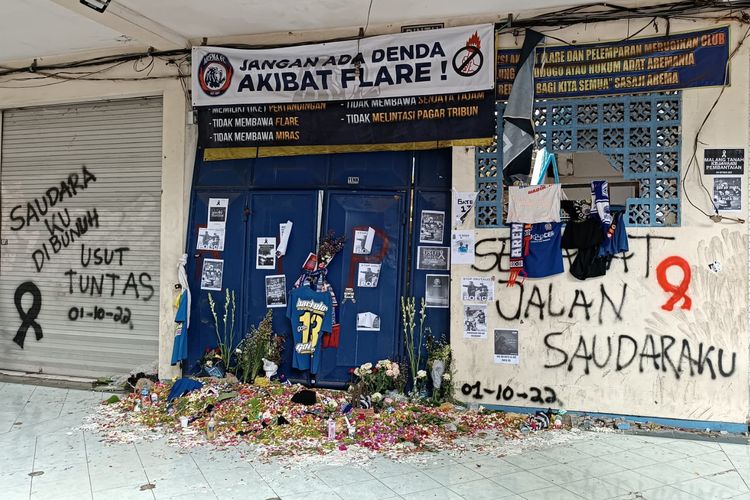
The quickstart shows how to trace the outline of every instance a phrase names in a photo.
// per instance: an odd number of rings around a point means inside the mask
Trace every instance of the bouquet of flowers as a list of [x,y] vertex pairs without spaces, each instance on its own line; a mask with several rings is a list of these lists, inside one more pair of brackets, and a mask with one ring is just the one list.
[[272,326],[272,311],[269,310],[264,318],[257,327],[253,326],[237,347],[235,353],[237,360],[237,375],[240,380],[251,383],[255,380],[263,366],[264,358],[278,365],[283,347],[284,338],[273,333]]
[[376,399],[382,399],[382,394],[397,387],[397,383],[401,377],[401,372],[399,364],[390,360],[386,359],[377,362],[374,367],[372,363],[366,363],[353,370],[353,374],[358,380],[364,394],[372,397],[374,403]]
[[319,245],[317,258],[318,266],[321,269],[327,267],[337,253],[338,253],[343,249],[345,238],[343,237],[336,237],[334,231],[329,231],[321,240]]
[[203,356],[200,361],[201,370],[207,375],[205,376],[220,378],[224,377],[226,369],[222,355],[222,351],[220,347],[213,348],[215,349],[206,348]]
[[426,343],[427,353],[427,366],[430,370],[430,376],[432,380],[433,392],[433,400],[439,402],[450,400],[453,394],[453,383],[452,376],[453,362],[452,351],[449,343],[445,340],[428,335]]

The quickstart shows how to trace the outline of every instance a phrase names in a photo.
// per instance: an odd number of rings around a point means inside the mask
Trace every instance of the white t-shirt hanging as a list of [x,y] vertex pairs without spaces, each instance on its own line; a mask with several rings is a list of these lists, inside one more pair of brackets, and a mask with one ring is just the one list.
[[509,186],[509,203],[506,223],[515,223],[532,224],[546,222],[560,222],[560,204],[562,193],[560,184],[545,184],[524,187],[514,186]]

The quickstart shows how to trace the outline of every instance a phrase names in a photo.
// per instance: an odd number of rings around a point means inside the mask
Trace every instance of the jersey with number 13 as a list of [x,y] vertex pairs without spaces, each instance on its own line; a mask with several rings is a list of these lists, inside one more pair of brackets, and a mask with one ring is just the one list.
[[310,287],[304,286],[291,291],[287,309],[287,316],[291,322],[294,341],[293,368],[300,370],[309,370],[314,375],[318,370],[320,356],[318,352],[318,347],[324,332],[330,332],[332,328],[332,303],[330,293],[313,291]]

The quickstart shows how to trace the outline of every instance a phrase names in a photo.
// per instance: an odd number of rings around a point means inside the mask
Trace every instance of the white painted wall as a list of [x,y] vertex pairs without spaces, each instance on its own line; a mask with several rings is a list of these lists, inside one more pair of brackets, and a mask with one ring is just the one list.
[[[196,134],[187,123],[187,113],[189,105],[180,82],[171,76],[176,74],[175,68],[157,60],[150,76],[165,76],[169,78],[136,81],[63,81],[50,79],[25,81],[13,80],[19,76],[27,79],[28,74],[0,78],[0,109],[116,99],[144,96],[163,95],[162,180],[160,272],[159,356],[158,361],[160,377],[169,378],[179,374],[179,370],[170,366],[174,331],[173,285],[178,282],[177,275],[178,260],[184,251],[186,226],[189,209],[190,179],[193,157],[187,154],[195,149]],[[95,78],[142,78],[145,74],[134,72],[132,63],[128,63],[102,74],[97,74]],[[84,59],[89,55],[76,55]]]
[[[495,269],[483,273],[469,265],[452,266],[451,341],[456,361],[457,396],[461,400],[485,405],[548,406],[575,410],[710,421],[744,422],[750,414],[748,308],[748,230],[745,224],[713,223],[686,202],[685,191],[705,210],[711,206],[697,183],[702,167],[702,149],[697,153],[700,160],[682,188],[682,226],[677,228],[628,228],[630,236],[658,238],[669,237],[675,240],[651,239],[649,249],[645,239],[630,239],[631,254],[626,271],[622,260],[616,260],[605,277],[579,281],[567,273],[550,278],[525,281],[520,319],[503,320],[497,307],[507,316],[515,316],[521,288],[496,284],[497,303],[487,306],[489,334],[487,340],[464,340],[460,279],[464,276],[492,276],[496,280],[507,279],[507,273]],[[731,84],[701,134],[702,147],[746,147],[748,143],[748,48],[743,46],[731,64]],[[701,343],[713,365],[715,379],[707,363],[702,373],[692,373],[684,359],[680,376],[659,357],[657,370],[650,358],[637,357],[630,365],[618,371],[616,362],[618,336],[625,335],[637,340],[639,353],[652,337],[658,354],[662,354],[662,336],[668,349],[671,337],[676,342],[666,353],[678,367],[683,340],[689,342],[692,357],[697,359]],[[670,296],[656,282],[656,267],[666,256],[681,256],[691,264],[692,276],[688,293],[692,300],[692,309],[668,312],[660,308]],[[684,90],[682,100],[682,172],[692,154],[692,141],[699,126],[720,89]],[[645,24],[633,21],[628,32],[627,22],[583,26],[554,32],[561,39],[585,42],[623,38]],[[492,328],[519,329],[520,365],[493,364]],[[472,149],[454,148],[453,187],[459,191],[474,191],[474,162]],[[507,400],[483,392],[485,388],[496,392],[499,385],[533,396],[533,388],[553,388],[559,401],[555,405],[532,403],[517,396]],[[492,238],[508,238],[508,229],[478,229],[476,238],[481,252],[500,252],[500,244]],[[595,337],[597,358],[602,369],[590,362],[587,374],[585,359],[573,358],[582,337],[590,355]],[[461,393],[462,384],[480,381],[482,400]],[[710,23],[672,22],[672,31],[687,31],[708,27]],[[536,286],[545,305],[543,319],[537,306],[526,307]],[[584,307],[570,308],[579,292],[592,303],[587,320]],[[620,319],[606,298],[602,307],[602,288],[618,307],[625,292]],[[477,257],[476,268],[491,269],[495,257]],[[731,43],[733,49],[744,29],[733,25]],[[716,260],[723,265],[720,273],[712,273],[707,265]],[[508,36],[501,39],[501,47],[523,42]],[[623,365],[630,356],[630,341],[624,339]],[[718,373],[718,351],[723,350],[723,369],[727,376]],[[605,363],[608,337],[612,340],[613,356]],[[680,271],[671,269],[667,277],[679,284]],[[747,219],[747,197],[745,193],[741,217]],[[703,177],[709,191],[713,188],[712,176]],[[465,228],[473,228],[473,218],[468,218]],[[747,193],[747,176],[741,181]],[[640,36],[651,35],[654,30],[646,30]],[[507,254],[501,264],[507,269]],[[732,372],[732,356],[737,356]],[[564,315],[550,316],[564,310]]]

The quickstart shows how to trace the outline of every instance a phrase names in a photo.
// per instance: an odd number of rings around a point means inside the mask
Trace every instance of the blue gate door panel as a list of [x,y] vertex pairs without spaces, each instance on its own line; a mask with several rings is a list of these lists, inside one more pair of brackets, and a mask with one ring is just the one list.
[[346,189],[358,188],[365,189],[374,189],[391,188],[395,190],[407,189],[411,181],[413,157],[410,152],[373,152],[371,153],[354,153],[329,155],[331,167],[330,172],[329,187],[336,187]]
[[[337,386],[347,383],[350,379],[349,369],[364,363],[389,358],[398,358],[402,350],[399,339],[400,311],[400,298],[403,288],[403,265],[402,260],[404,255],[406,199],[404,192],[328,191],[326,198],[326,205],[322,235],[332,230],[338,236],[344,235],[346,239],[344,249],[329,265],[328,278],[338,298],[341,329],[338,348],[322,349],[321,365],[317,380],[318,385]],[[360,261],[381,264],[380,274],[376,288],[358,287],[357,275]],[[353,255],[355,229],[366,230],[371,227],[377,232],[369,255]],[[379,331],[357,331],[357,314],[370,312],[379,316]],[[344,300],[344,290],[348,287],[354,288],[356,302]]]
[[204,150],[198,148],[197,152],[195,173],[193,182],[195,186],[206,187],[213,186],[217,187],[221,186],[234,187],[248,186],[250,183],[254,160],[250,159],[211,161],[206,161],[202,160]]
[[[206,348],[219,346],[212,314],[209,307],[208,294],[211,293],[216,303],[216,312],[220,323],[219,332],[223,335],[224,290],[228,288],[235,291],[237,299],[235,322],[235,337],[240,337],[244,328],[242,314],[242,283],[245,241],[247,236],[244,209],[247,202],[245,192],[212,190],[194,190],[188,236],[188,260],[186,268],[191,292],[191,323],[188,334],[188,364],[183,369],[188,373],[194,373],[200,369],[198,362],[203,355]],[[224,251],[196,250],[198,238],[199,229],[206,227],[208,215],[208,198],[229,198],[225,236]],[[220,259],[224,261],[221,291],[201,290],[201,275],[205,259]]]
[[[315,252],[317,227],[317,191],[279,191],[259,192],[250,193],[250,232],[246,252],[248,262],[247,269],[246,325],[258,325],[266,313],[265,276],[285,274],[288,292],[301,273],[302,266],[310,252]],[[276,269],[256,269],[256,243],[258,238],[275,237],[279,243],[279,224],[292,220],[293,226],[285,255],[276,261]],[[301,372],[292,368],[291,364],[294,345],[291,333],[291,323],[286,317],[286,308],[272,308],[274,332],[285,336],[285,345],[280,370],[286,377],[295,382],[305,383],[309,381],[307,372]]]
[[[444,191],[436,191],[416,190],[415,194],[414,227],[412,237],[411,280],[410,281],[411,295],[415,297],[418,305],[425,296],[426,282],[427,275],[439,274],[449,275],[451,271],[429,271],[417,269],[419,246],[450,246],[451,228],[451,193]],[[419,243],[419,234],[421,214],[423,210],[440,211],[445,212],[445,225],[442,245]],[[450,327],[450,308],[428,308],[426,324],[434,337],[448,340]]]
[[309,156],[297,156],[261,158],[255,160],[253,178],[253,186],[258,187],[280,189],[317,189],[324,186],[327,180],[329,163],[328,155],[311,155]]

